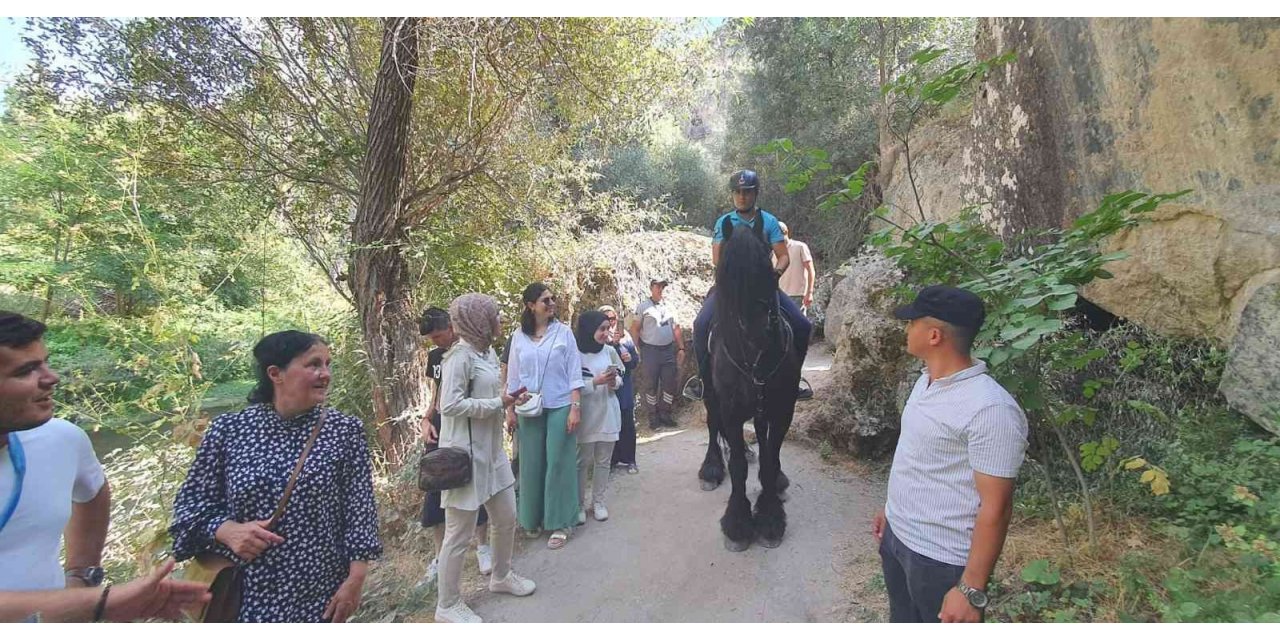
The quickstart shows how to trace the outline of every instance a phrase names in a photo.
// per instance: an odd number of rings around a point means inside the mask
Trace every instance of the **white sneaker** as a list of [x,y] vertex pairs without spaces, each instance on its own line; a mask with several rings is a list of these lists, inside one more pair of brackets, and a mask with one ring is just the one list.
[[476,554],[480,575],[489,575],[493,569],[493,555],[491,545],[477,545]]
[[437,607],[435,614],[435,622],[440,623],[482,623],[482,619],[461,600],[455,606],[444,609]]
[[430,563],[423,578],[415,585],[415,588],[424,588],[428,589],[433,588],[438,578],[438,558],[434,558]]
[[595,503],[593,506],[593,516],[598,521],[604,521],[608,519],[609,515],[608,511],[603,503]]
[[536,585],[533,581],[515,574],[513,570],[501,581],[490,580],[489,590],[494,593],[505,593],[517,596],[527,596],[531,594],[535,591]]

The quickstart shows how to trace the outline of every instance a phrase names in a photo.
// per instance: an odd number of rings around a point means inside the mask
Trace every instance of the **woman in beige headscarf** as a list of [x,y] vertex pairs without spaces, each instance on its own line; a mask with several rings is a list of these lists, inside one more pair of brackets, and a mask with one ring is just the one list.
[[445,536],[439,565],[440,581],[435,618],[436,622],[482,622],[461,598],[460,583],[465,549],[475,530],[478,510],[482,504],[489,514],[494,563],[488,589],[493,592],[524,596],[534,593],[535,583],[511,571],[516,521],[515,480],[508,457],[502,445],[504,409],[515,404],[518,399],[503,393],[499,378],[499,363],[491,345],[499,329],[497,301],[487,295],[470,293],[455,299],[448,309],[453,325],[460,338],[444,356],[441,386],[440,413],[442,417],[439,447],[458,447],[471,452],[473,481],[464,486],[442,492],[441,503],[445,510]]

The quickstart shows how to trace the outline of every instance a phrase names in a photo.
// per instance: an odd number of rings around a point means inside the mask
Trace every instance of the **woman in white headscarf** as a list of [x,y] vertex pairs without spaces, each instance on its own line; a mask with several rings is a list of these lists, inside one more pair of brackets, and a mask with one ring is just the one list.
[[460,585],[464,553],[475,530],[478,510],[482,504],[489,514],[491,543],[494,556],[489,588],[491,592],[527,596],[535,591],[535,583],[516,574],[511,568],[516,522],[515,480],[509,459],[502,445],[504,411],[518,401],[501,390],[499,364],[491,344],[499,330],[498,307],[496,301],[488,295],[470,293],[455,299],[448,310],[454,327],[460,338],[443,357],[440,411],[442,418],[439,447],[457,447],[470,451],[472,462],[472,481],[463,487],[442,491],[441,503],[445,510],[445,534],[439,568],[441,576],[435,618],[437,622],[482,622],[481,618],[468,607],[461,597]]

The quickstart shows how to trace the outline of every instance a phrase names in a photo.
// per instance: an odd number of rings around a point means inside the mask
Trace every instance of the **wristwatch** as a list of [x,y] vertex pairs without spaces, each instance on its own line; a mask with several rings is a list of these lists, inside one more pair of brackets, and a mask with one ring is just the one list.
[[963,578],[957,582],[956,587],[966,598],[971,606],[979,610],[983,610],[989,605],[989,597],[985,591],[970,587],[964,583]]
[[101,585],[105,578],[106,572],[102,567],[95,566],[76,569],[70,569],[65,572],[65,577],[79,579],[87,586],[92,587]]

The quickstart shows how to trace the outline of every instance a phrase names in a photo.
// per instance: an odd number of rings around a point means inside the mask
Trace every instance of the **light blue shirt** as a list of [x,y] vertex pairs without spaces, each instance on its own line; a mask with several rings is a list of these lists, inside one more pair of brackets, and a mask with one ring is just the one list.
[[584,386],[581,358],[574,335],[566,324],[556,321],[550,324],[542,340],[536,343],[518,327],[513,333],[508,368],[507,392],[512,393],[523,385],[531,392],[541,392],[544,409],[554,409],[568,406],[571,402],[571,392]]
[[[785,237],[777,218],[761,208],[756,215],[761,216],[764,222],[764,233],[770,245],[785,241]],[[750,227],[754,222],[754,218],[750,221],[746,220],[736,211],[731,211],[719,217],[713,227],[713,244],[719,244],[723,242],[722,227],[723,222],[727,217],[737,227],[745,226]]]

